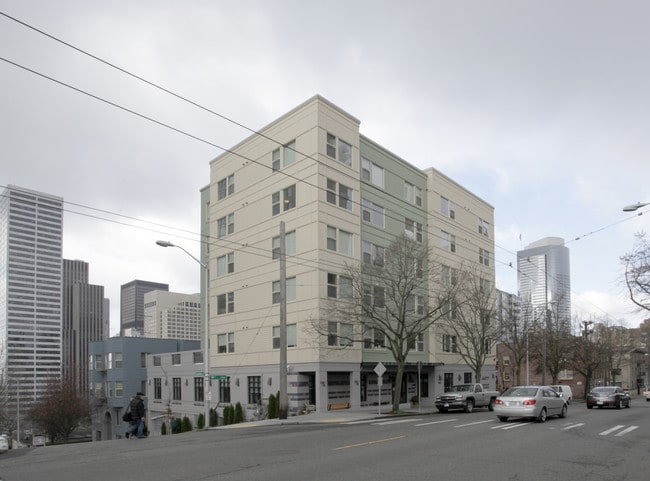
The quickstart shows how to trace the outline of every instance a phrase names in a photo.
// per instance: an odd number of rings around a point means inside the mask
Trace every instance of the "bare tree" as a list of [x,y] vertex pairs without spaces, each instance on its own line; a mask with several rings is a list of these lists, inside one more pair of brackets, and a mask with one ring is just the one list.
[[[320,335],[327,335],[329,346],[350,346],[361,344],[366,348],[377,347],[387,349],[392,355],[397,367],[393,400],[393,412],[399,409],[402,382],[407,356],[432,325],[443,316],[443,307],[449,299],[449,293],[444,289],[430,296],[429,284],[435,276],[429,260],[429,250],[424,246],[403,235],[385,249],[385,255],[378,255],[364,260],[361,265],[347,266],[337,285],[328,284],[328,295],[334,298],[330,304],[327,323],[316,322],[315,328]],[[337,330],[335,319],[348,328]]]
[[91,412],[89,402],[79,395],[73,382],[67,380],[53,379],[48,382],[45,394],[37,401],[32,404],[29,415],[33,423],[45,432],[53,443],[58,439],[67,442],[70,436],[81,424],[89,421]]
[[650,242],[646,236],[645,232],[640,232],[635,235],[635,241],[632,252],[626,254],[620,258],[625,268],[624,278],[630,300],[641,310],[646,310],[650,311]]
[[531,317],[525,314],[533,309],[530,303],[521,303],[505,306],[498,313],[499,319],[499,340],[507,349],[512,358],[510,360],[514,373],[514,385],[520,385],[525,384],[523,379],[522,368],[525,364],[526,356],[528,352],[528,335],[532,325],[529,320]]
[[[561,314],[558,308],[559,302],[550,302],[545,309],[538,311],[538,316],[535,320],[534,334],[530,338],[530,346],[537,361],[536,364],[543,376],[543,384],[557,384],[560,373],[569,363],[571,354],[572,336],[568,322]],[[546,377],[547,373],[551,375],[551,383],[547,382]]]
[[453,332],[456,336],[458,353],[467,365],[473,370],[476,382],[480,382],[482,370],[487,358],[491,354],[497,338],[497,328],[495,306],[495,292],[491,282],[475,270],[462,266],[458,271],[458,281],[456,287],[453,291],[453,297],[446,313],[447,322],[444,328],[447,332]]
[[585,399],[592,386],[594,378],[604,364],[607,357],[608,348],[603,337],[593,335],[593,331],[588,328],[593,325],[595,321],[579,321],[582,326],[580,336],[573,337],[573,369],[584,376],[585,380],[585,389],[584,393]]

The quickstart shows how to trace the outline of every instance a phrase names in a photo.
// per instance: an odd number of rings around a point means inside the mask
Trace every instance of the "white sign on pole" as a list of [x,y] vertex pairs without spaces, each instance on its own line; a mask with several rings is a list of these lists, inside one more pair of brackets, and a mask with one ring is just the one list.
[[379,362],[374,369],[374,372],[377,374],[378,378],[378,414],[381,414],[381,390],[383,383],[383,375],[386,371],[386,367],[380,362]]

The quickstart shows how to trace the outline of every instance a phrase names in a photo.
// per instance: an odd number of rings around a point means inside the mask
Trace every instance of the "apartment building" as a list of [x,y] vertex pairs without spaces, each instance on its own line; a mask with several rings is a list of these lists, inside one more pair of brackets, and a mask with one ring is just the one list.
[[[280,282],[279,252],[281,223],[285,233],[286,271],[288,395],[290,413],[295,413],[307,404],[324,411],[331,404],[357,406],[389,401],[396,372],[395,362],[379,340],[337,346],[336,336],[318,336],[314,330],[314,320],[327,320],[328,306],[346,287],[346,267],[380,260],[389,244],[402,234],[429,247],[432,257],[429,262],[443,262],[450,270],[472,265],[494,287],[493,207],[434,168],[421,170],[359,133],[360,121],[324,98],[314,96],[212,161],[210,187],[202,190],[203,218],[209,229],[209,242],[203,252],[210,261],[210,375],[221,377],[212,388],[213,403],[230,402],[251,406],[261,403],[279,390]],[[489,357],[481,379],[476,381],[455,348],[454,337],[442,323],[417,340],[410,353],[403,382],[403,403],[419,390],[423,403],[433,403],[433,396],[447,385],[467,381],[495,385],[494,357]],[[380,361],[386,368],[380,393],[374,369]],[[331,323],[332,329],[347,329],[345,322]],[[213,399],[227,392],[228,399]],[[419,302],[426,303],[427,292]]]
[[165,291],[156,290],[144,293],[144,337],[199,340],[201,333],[201,301],[200,294],[188,294]]

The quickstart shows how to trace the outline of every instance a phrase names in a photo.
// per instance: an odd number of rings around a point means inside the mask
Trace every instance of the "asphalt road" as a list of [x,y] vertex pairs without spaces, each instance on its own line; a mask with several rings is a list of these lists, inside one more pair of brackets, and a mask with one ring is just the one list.
[[122,440],[17,450],[0,455],[0,480],[5,481],[56,481],[83,479],[98,481],[230,481],[319,480],[390,481],[442,479],[446,480],[573,481],[646,481],[650,471],[647,459],[650,454],[650,404],[636,397],[630,409],[586,409],[584,404],[573,403],[565,419],[551,418],[545,423],[510,421],[502,424],[489,410],[479,410],[470,414],[461,413],[433,414],[388,419],[356,421],[337,424],[265,425],[197,432],[139,440]]

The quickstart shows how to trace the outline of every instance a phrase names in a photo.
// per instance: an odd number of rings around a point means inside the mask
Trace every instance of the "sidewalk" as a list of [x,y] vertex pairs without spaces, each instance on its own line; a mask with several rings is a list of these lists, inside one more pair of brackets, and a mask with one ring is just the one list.
[[212,429],[224,429],[243,428],[268,425],[281,425],[331,423],[333,424],[367,420],[392,418],[404,416],[427,415],[427,416],[437,412],[434,406],[422,406],[421,409],[409,407],[403,408],[396,414],[390,412],[392,406],[388,405],[382,405],[380,414],[378,406],[363,407],[354,409],[343,409],[323,412],[315,411],[307,414],[295,416],[288,416],[287,419],[268,419],[224,426],[220,426]]

